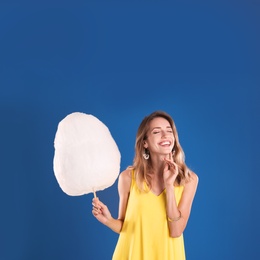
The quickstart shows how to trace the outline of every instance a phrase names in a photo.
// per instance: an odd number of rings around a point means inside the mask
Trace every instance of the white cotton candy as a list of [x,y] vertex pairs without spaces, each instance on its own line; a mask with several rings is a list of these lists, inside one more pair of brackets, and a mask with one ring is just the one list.
[[119,174],[120,168],[120,162],[121,156],[118,147],[106,125],[92,115],[76,112],[66,116],[63,120],[59,122],[54,142],[55,152],[54,154],[53,165],[55,176],[62,190],[68,195],[75,196],[86,194],[91,192],[105,189],[113,185]]

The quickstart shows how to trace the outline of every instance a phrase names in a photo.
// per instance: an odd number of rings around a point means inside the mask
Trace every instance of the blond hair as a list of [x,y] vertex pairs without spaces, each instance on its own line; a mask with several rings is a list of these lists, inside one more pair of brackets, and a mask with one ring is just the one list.
[[128,167],[129,169],[133,169],[135,173],[135,177],[138,187],[142,191],[146,191],[145,187],[151,188],[149,182],[148,172],[151,168],[151,159],[145,160],[143,157],[144,149],[144,145],[143,147],[144,142],[147,138],[147,134],[149,129],[150,122],[155,118],[160,117],[166,119],[169,123],[172,129],[175,140],[175,142],[173,150],[175,151],[173,157],[175,162],[178,166],[179,170],[179,173],[176,179],[177,184],[180,185],[184,182],[188,180],[190,176],[190,171],[185,162],[185,156],[182,148],[180,144],[176,127],[174,121],[170,115],[163,111],[155,111],[143,119],[139,127],[136,135],[135,148],[135,154],[132,166]]

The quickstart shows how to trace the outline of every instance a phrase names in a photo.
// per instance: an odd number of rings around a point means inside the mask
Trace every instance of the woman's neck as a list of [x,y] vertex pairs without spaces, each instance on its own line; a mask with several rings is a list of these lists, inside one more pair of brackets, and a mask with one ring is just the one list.
[[162,156],[158,156],[156,157],[151,157],[151,167],[150,174],[158,176],[162,176],[163,169],[165,164],[163,159],[165,158]]

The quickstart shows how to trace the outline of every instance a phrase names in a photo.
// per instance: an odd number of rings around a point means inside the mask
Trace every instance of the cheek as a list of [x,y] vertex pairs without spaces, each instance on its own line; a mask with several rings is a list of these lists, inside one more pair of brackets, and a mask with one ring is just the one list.
[[150,138],[146,140],[146,143],[145,147],[149,149],[150,149],[154,146],[155,142],[155,140],[153,138],[149,137]]

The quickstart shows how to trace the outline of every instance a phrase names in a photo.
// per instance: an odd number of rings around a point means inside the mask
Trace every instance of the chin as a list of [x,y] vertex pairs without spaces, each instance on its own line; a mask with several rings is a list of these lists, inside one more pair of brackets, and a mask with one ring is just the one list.
[[166,152],[168,153],[162,153],[161,156],[164,157],[169,156],[170,152]]

